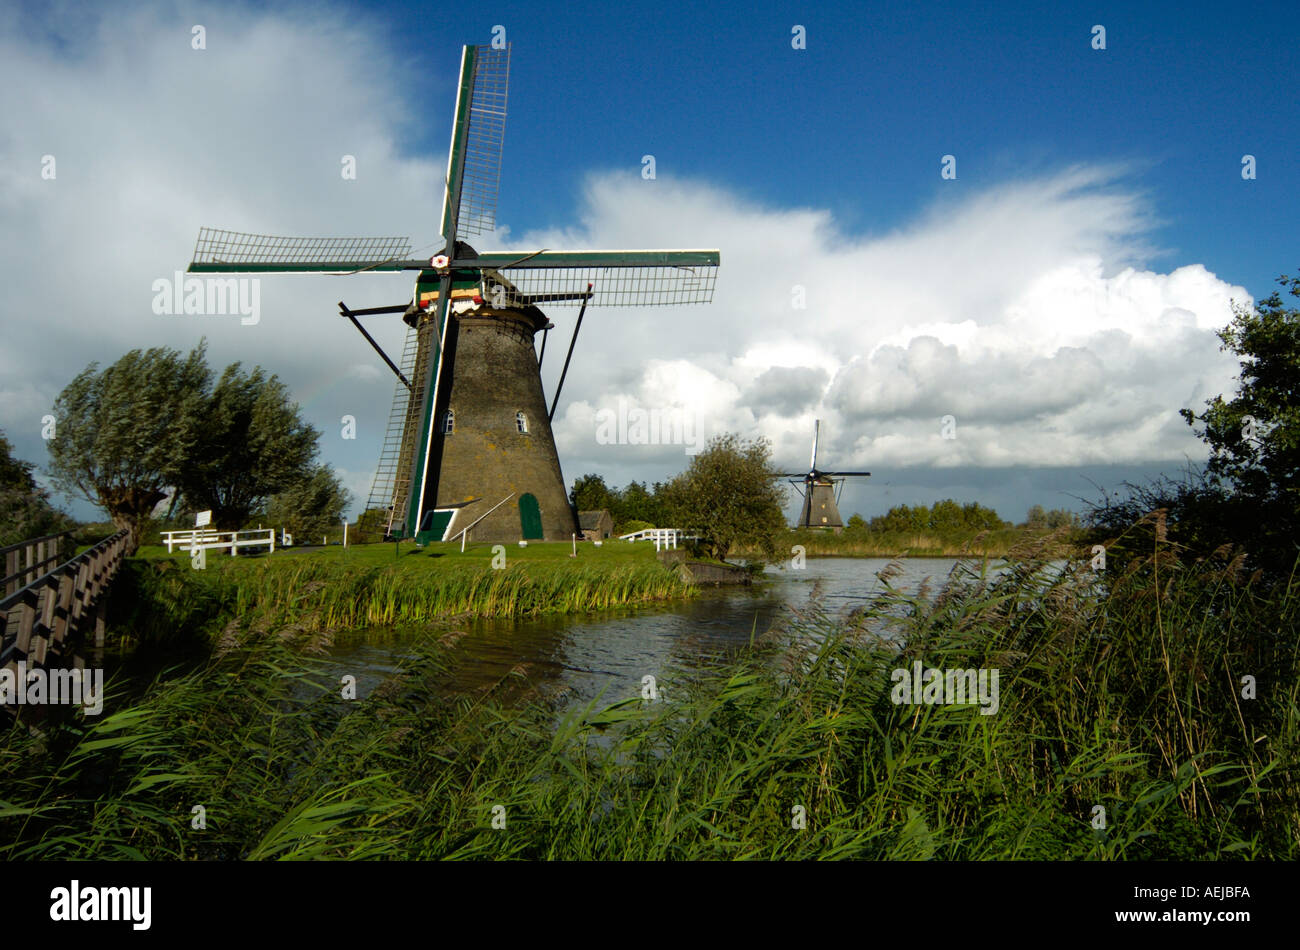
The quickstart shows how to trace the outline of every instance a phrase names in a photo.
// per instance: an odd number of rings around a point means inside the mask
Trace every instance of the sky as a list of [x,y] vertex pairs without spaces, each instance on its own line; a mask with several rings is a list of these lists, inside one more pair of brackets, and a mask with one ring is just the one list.
[[[411,275],[262,277],[259,317],[155,313],[155,283],[186,269],[200,226],[283,235],[408,235],[417,250],[437,250],[441,195],[461,44],[489,44],[500,26],[511,45],[511,74],[497,230],[473,240],[478,249],[718,247],[722,261],[711,305],[588,311],[553,427],[567,483],[594,471],[612,485],[668,479],[690,463],[686,445],[607,445],[598,420],[625,407],[689,419],[701,439],[727,431],[769,440],[779,469],[807,468],[814,420],[822,420],[818,467],[873,472],[844,486],[840,509],[870,517],[898,504],[976,500],[1019,522],[1032,504],[1082,510],[1103,491],[1203,462],[1206,452],[1177,411],[1234,391],[1237,363],[1214,335],[1240,305],[1268,296],[1297,263],[1297,65],[1291,5],[1123,4],[543,4],[413,3],[24,3],[0,5],[0,202],[0,425],[22,459],[46,465],[41,423],[61,389],[93,360],[106,366],[134,347],[189,349],[206,336],[210,366],[260,365],[286,382],[360,511],[367,497],[393,397],[393,376],[337,310],[407,302]],[[396,356],[406,328],[395,317],[368,317],[367,328]],[[567,343],[577,310],[553,307],[554,343]],[[547,358],[542,380],[553,394],[562,360]],[[60,498],[79,517],[95,514],[87,503]]]

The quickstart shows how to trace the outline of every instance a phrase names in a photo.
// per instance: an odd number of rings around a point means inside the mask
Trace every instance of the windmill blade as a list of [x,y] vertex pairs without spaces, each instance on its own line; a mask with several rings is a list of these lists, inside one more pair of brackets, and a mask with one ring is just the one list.
[[427,266],[427,261],[410,261],[411,243],[407,237],[333,238],[277,236],[227,231],[203,227],[199,231],[192,262],[187,271],[191,273],[353,273],[367,271],[388,272]]
[[[399,380],[395,382],[393,402],[379,461],[365,510],[383,512],[381,517],[385,535],[391,534],[404,523],[409,493],[411,440],[405,434],[411,423],[413,401],[418,406],[421,394]],[[418,379],[420,332],[412,327],[408,330],[400,361],[400,368],[407,379]]]
[[[481,253],[476,258],[455,261],[454,267],[479,269],[487,279],[508,288],[508,305],[526,305],[536,300],[597,306],[658,306],[711,303],[721,254],[714,250],[561,251]],[[588,285],[596,287],[588,299]]]
[[489,46],[479,46],[475,50],[468,122],[464,144],[463,170],[456,231],[458,236],[494,231],[505,127],[510,53],[510,47],[507,43],[504,49],[494,49]]
[[810,465],[810,471],[816,472],[816,459],[818,443],[820,420],[815,420],[814,435],[812,446],[812,455]]
[[821,472],[818,474],[825,476],[843,477],[852,476],[870,476],[871,472],[861,471],[828,471],[826,472]]

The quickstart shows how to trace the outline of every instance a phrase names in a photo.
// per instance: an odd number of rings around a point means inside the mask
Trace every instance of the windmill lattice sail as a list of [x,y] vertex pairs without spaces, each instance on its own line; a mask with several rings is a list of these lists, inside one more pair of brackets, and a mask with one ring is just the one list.
[[[594,307],[645,307],[708,303],[712,301],[716,281],[717,261],[716,252],[662,252],[673,255],[672,262],[653,261],[654,252],[590,252],[590,261],[584,261],[581,253],[567,252],[556,263],[538,262],[539,254],[516,266],[499,266],[482,271],[488,286],[485,296],[495,302],[494,290],[499,286],[505,290],[501,302],[508,306],[522,306],[540,303],[579,304],[589,296],[588,305]],[[481,255],[493,261],[506,255]],[[600,259],[608,255],[611,263],[606,265]]]
[[477,51],[465,147],[464,167],[457,224],[457,235],[479,234],[494,230],[499,187],[506,115],[510,49],[508,44],[503,50],[480,46]]
[[238,232],[202,227],[199,233],[189,271],[196,273],[281,272],[333,272],[348,273],[370,269],[403,270],[409,263],[411,243],[408,237],[306,237],[276,236]]
[[[377,469],[372,484],[366,508],[369,513],[382,512],[370,517],[381,517],[384,535],[391,534],[395,523],[400,520],[409,499],[410,472],[413,460],[411,456],[415,440],[411,430],[415,424],[413,417],[422,401],[423,391],[414,391],[398,379],[395,383],[394,396]],[[421,379],[417,360],[419,331],[413,328],[408,331],[398,367],[408,379]]]

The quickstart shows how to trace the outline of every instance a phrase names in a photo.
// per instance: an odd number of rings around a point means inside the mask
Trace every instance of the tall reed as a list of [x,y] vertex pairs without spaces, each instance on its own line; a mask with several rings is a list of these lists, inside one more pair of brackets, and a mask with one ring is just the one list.
[[[490,690],[450,693],[443,678],[455,638],[425,639],[401,672],[360,701],[342,700],[337,686],[278,637],[261,638],[181,677],[161,677],[143,700],[87,725],[71,724],[39,738],[17,729],[0,738],[0,857],[705,859],[712,858],[1029,859],[1300,858],[1300,664],[1295,647],[1296,588],[1263,588],[1229,555],[1187,564],[1156,540],[1151,550],[1099,573],[1024,552],[996,579],[966,563],[935,598],[892,590],[846,621],[811,608],[757,637],[752,648],[693,670],[658,670],[661,700],[643,702],[637,685],[581,708],[531,689],[526,669],[515,668]],[[998,669],[999,708],[894,703],[891,672],[919,660],[928,667]],[[466,577],[461,594],[516,611],[529,603],[529,588],[503,578]],[[206,807],[207,829],[191,827],[196,804]],[[1243,697],[1244,676],[1257,677],[1255,698]],[[404,593],[384,589],[402,611]]]

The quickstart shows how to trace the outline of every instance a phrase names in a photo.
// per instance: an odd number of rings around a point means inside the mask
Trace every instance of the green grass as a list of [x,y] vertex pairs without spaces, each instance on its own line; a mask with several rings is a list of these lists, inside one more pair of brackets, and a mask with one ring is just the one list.
[[[404,670],[364,700],[350,702],[282,637],[262,637],[184,676],[160,679],[139,703],[122,705],[110,696],[105,717],[36,734],[14,729],[0,738],[0,858],[895,859],[1284,859],[1300,858],[1300,664],[1295,647],[1297,589],[1265,589],[1228,559],[1186,563],[1158,540],[1149,553],[1095,576],[1079,564],[1051,573],[1046,556],[1021,558],[994,580],[970,568],[934,598],[890,592],[846,622],[810,611],[759,637],[752,649],[700,670],[659,670],[665,701],[643,703],[633,688],[589,707],[562,711],[517,668],[488,690],[462,696],[447,692],[442,673],[455,656],[455,637],[425,637]],[[890,671],[916,659],[934,667],[986,667],[1000,670],[1000,711],[983,717],[975,707],[898,705],[890,700]],[[1241,698],[1241,676],[1257,676],[1257,698]],[[194,806],[206,808],[207,829],[191,828]],[[794,807],[805,809],[807,828],[792,828]],[[1106,828],[1090,824],[1097,805],[1106,808]],[[881,640],[882,623],[899,639]]]
[[488,545],[470,546],[464,554],[453,544],[426,547],[375,545],[235,557],[209,549],[204,570],[193,569],[188,553],[142,548],[127,564],[113,600],[113,627],[133,645],[183,637],[219,642],[224,649],[277,630],[281,636],[317,635],[316,644],[340,631],[381,626],[415,626],[467,615],[505,618],[590,611],[693,597],[697,590],[656,561],[652,545],[629,543],[579,546],[576,559],[569,544],[534,544],[504,548],[504,566],[493,566],[503,549]]
[[[836,536],[833,532],[803,529],[791,531],[777,540],[778,552],[785,558],[793,545],[802,545],[808,557],[856,557],[879,558],[914,557],[1012,557],[1028,546],[1040,549],[1048,538],[1061,557],[1068,555],[1076,532],[1062,531],[1048,533],[1032,532],[1017,528],[983,531],[945,532],[844,532]],[[730,553],[736,556],[756,556],[759,552],[741,548]]]

